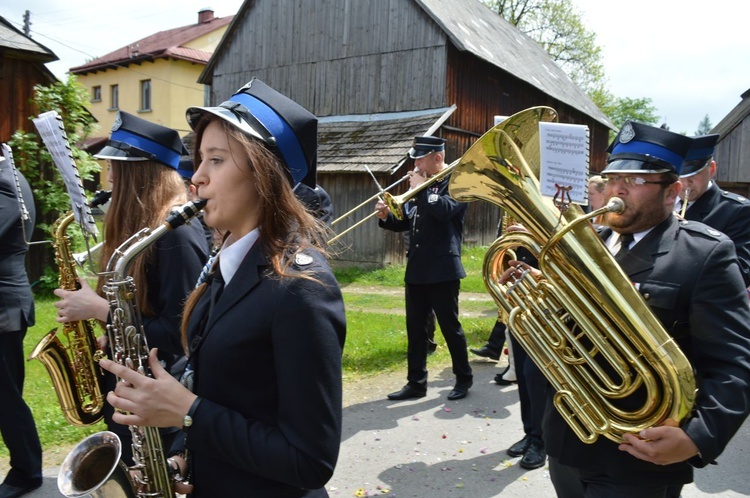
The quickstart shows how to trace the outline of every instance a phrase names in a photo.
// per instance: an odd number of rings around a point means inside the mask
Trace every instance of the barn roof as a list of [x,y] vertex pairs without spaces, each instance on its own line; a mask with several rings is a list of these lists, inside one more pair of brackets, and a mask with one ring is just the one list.
[[412,144],[414,137],[426,134],[430,128],[435,128],[446,119],[455,110],[455,106],[451,107],[419,111],[360,115],[320,117],[318,125],[318,172],[338,173],[347,172],[362,174],[365,165],[375,172],[394,172],[401,164]]
[[44,63],[56,61],[59,59],[51,50],[24,34],[4,18],[0,16],[0,48],[9,51],[23,53],[25,59],[39,61]]
[[612,123],[591,100],[567,75],[551,58],[547,52],[537,43],[478,0],[415,0],[445,32],[457,49],[470,53],[507,72],[554,98],[576,109],[611,128],[615,128]]
[[750,89],[749,89],[741,95],[742,100],[711,130],[711,134],[720,134],[722,138],[729,133],[747,117],[750,116]]

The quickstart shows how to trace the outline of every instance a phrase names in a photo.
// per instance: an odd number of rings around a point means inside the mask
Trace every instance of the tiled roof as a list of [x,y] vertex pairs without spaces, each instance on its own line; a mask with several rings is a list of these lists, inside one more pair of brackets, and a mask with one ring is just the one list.
[[391,113],[372,115],[336,116],[318,118],[318,172],[344,172],[361,173],[365,171],[364,167],[368,166],[373,172],[389,172],[397,167],[410,148],[414,137],[425,134],[427,130],[448,112],[452,112],[451,107],[424,111],[404,113]]
[[150,60],[170,57],[205,64],[210,58],[210,53],[185,47],[183,45],[204,35],[229,24],[234,16],[218,17],[206,22],[181,27],[159,32],[130,44],[80,66],[71,68],[70,72],[74,74],[83,74],[104,69],[111,66],[126,64],[143,60]]

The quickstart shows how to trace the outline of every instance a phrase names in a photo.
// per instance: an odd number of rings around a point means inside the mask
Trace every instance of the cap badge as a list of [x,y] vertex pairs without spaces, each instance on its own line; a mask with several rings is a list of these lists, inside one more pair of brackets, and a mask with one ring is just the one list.
[[624,125],[621,131],[619,137],[619,143],[627,143],[631,141],[635,136],[635,132],[630,122],[629,122]]
[[295,256],[295,263],[299,266],[305,266],[309,265],[313,262],[313,258],[310,256],[306,254],[301,253],[297,253]]
[[112,133],[113,132],[117,131],[122,125],[122,120],[120,115],[118,111],[111,129]]

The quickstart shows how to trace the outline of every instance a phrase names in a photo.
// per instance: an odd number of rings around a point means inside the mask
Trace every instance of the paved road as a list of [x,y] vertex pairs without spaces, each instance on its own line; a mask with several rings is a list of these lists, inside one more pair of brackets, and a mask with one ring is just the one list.
[[[433,372],[427,398],[394,403],[385,399],[385,394],[402,387],[404,373],[388,374],[347,385],[345,394],[344,431],[339,465],[327,487],[332,497],[370,496],[435,498],[554,497],[547,468],[525,471],[517,465],[519,459],[506,457],[506,448],[522,437],[517,390],[516,386],[500,387],[491,382],[497,369],[494,363],[479,361],[473,363],[475,370],[475,385],[466,399],[450,402],[445,399],[453,384],[450,368]],[[696,472],[696,482],[683,489],[683,498],[729,497],[750,496],[750,480],[746,477],[750,466],[750,423],[746,423],[719,460],[719,464]],[[45,486],[27,496],[31,498],[61,497],[56,487],[57,468],[45,469]]]

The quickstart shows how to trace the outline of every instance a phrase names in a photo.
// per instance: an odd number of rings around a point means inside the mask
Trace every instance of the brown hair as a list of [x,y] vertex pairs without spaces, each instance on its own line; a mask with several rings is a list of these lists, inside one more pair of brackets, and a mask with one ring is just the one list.
[[[253,184],[258,196],[257,214],[260,233],[259,243],[271,260],[274,275],[282,278],[291,277],[307,278],[315,280],[313,276],[290,268],[299,252],[306,249],[319,251],[325,253],[325,226],[311,215],[293,192],[287,167],[279,157],[263,143],[246,135],[224,121],[206,113],[195,127],[195,164],[199,165],[201,161],[199,154],[203,133],[210,122],[215,121],[230,138],[239,143],[244,150],[246,156],[233,158],[236,164],[246,166],[245,174],[253,179]],[[187,351],[186,339],[187,327],[193,308],[208,286],[204,283],[194,290],[187,299],[182,320],[183,345]]]
[[[104,243],[100,261],[100,270],[105,270],[111,255],[123,242],[143,228],[155,228],[163,223],[173,207],[184,204],[187,200],[187,191],[179,174],[173,169],[154,161],[146,161],[130,162],[110,160],[113,182],[111,204],[105,216]],[[133,276],[136,287],[136,298],[141,313],[145,316],[154,316],[156,311],[150,306],[145,267],[153,248],[149,248],[132,262],[129,274]],[[101,295],[105,277],[100,275],[96,291]]]

